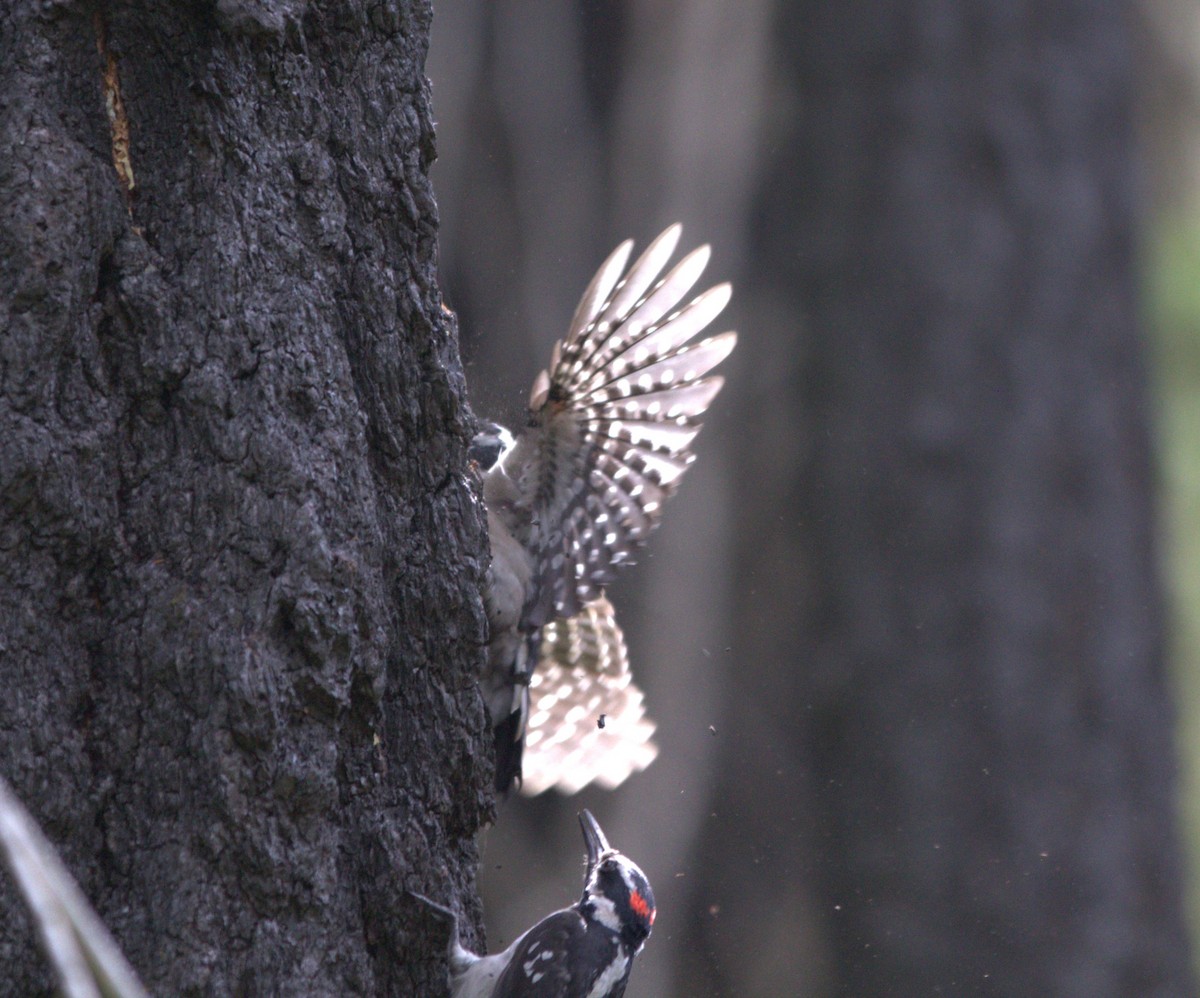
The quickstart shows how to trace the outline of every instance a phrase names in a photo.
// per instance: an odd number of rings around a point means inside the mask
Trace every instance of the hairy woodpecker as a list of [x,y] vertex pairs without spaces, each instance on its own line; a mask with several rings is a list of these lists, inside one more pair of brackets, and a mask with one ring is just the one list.
[[639,689],[631,682],[624,640],[603,590],[648,537],[694,456],[689,448],[701,427],[699,420],[722,386],[723,378],[706,375],[732,351],[737,337],[732,331],[691,344],[729,302],[730,284],[716,285],[680,307],[708,262],[709,246],[697,248],[664,273],[682,229],[673,224],[626,270],[633,243],[626,240],[603,264],[584,293],[565,337],[554,346],[550,366],[533,382],[526,427],[516,436],[491,423],[476,437],[471,454],[481,468],[492,555],[486,594],[490,631],[487,661],[481,684],[490,712],[496,745],[496,789],[502,793],[518,780],[528,794],[554,786],[569,794],[594,781],[611,788],[650,763],[657,753]]
[[458,939],[457,919],[451,911],[421,896],[414,895],[451,924],[448,952],[452,998],[621,998],[625,992],[634,959],[650,934],[656,913],[653,893],[645,876],[637,865],[610,847],[601,827],[586,809],[579,816],[587,851],[587,865],[583,895],[577,904],[544,917],[501,953],[482,957],[464,948]]

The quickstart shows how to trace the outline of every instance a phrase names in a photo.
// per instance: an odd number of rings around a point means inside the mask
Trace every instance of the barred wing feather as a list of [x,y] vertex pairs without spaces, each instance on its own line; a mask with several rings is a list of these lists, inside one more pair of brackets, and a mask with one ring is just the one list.
[[585,604],[597,599],[622,565],[629,564],[659,520],[663,503],[673,494],[693,457],[690,447],[701,426],[700,419],[722,386],[723,379],[708,373],[733,351],[737,334],[729,332],[694,343],[689,341],[712,322],[730,300],[730,285],[720,284],[679,305],[701,276],[710,254],[707,246],[694,250],[663,275],[681,233],[676,224],[663,232],[621,276],[633,244],[625,242],[610,256],[585,291],[565,338],[554,347],[551,369],[539,376],[531,396],[530,426],[540,434],[538,476],[532,519],[539,574],[536,599],[526,616],[534,624],[577,615]]
[[609,601],[603,596],[585,606],[576,617],[552,621],[543,628],[538,663],[530,683],[530,707],[520,792],[531,797],[552,788],[569,795],[592,783],[612,790],[630,775],[649,766],[659,751],[652,738],[656,726],[645,715],[642,692],[631,681],[625,642]]

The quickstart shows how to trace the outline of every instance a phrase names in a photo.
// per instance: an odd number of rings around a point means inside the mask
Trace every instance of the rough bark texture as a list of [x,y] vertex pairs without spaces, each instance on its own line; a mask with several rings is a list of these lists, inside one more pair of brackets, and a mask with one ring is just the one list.
[[[772,413],[765,411],[767,447],[744,465],[740,478],[760,484],[749,497],[740,571],[743,683],[760,694],[731,700],[724,784],[707,854],[720,886],[696,896],[720,905],[721,920],[696,912],[694,951],[712,955],[690,993],[769,994],[806,971],[803,949],[734,928],[745,911],[789,911],[797,890],[813,891],[829,946],[823,994],[1193,995],[1180,899],[1181,861],[1174,827],[1172,718],[1164,678],[1142,346],[1136,319],[1133,237],[1136,206],[1127,28],[1119,6],[1098,2],[1029,5],[896,2],[866,6],[781,4],[778,106],[788,107],[757,215],[756,262],[764,290],[805,322],[808,349],[795,359],[793,419],[808,428],[809,448],[777,447]],[[759,543],[767,499],[794,496],[769,545]],[[792,823],[808,848],[774,850],[770,829]],[[798,624],[788,642],[758,624],[790,615]]]
[[[430,15],[427,3],[225,1],[186,5],[165,1],[123,4],[13,3],[0,10],[0,670],[0,763],[153,991],[162,994],[438,994],[443,962],[405,888],[445,898],[471,890],[477,858],[472,837],[491,809],[484,712],[473,679],[484,628],[478,588],[487,546],[464,473],[467,416],[455,334],[435,286],[435,208],[427,175],[434,145],[423,65]],[[7,994],[43,994],[49,980],[11,890],[0,890],[0,958]]]

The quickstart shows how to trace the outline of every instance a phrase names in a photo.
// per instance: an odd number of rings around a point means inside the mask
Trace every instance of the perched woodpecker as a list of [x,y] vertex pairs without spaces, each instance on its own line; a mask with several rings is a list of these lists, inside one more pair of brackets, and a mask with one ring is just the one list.
[[603,264],[584,293],[565,337],[554,346],[550,365],[533,383],[526,426],[516,437],[491,424],[476,437],[471,454],[481,467],[492,554],[486,597],[490,631],[487,661],[481,684],[490,711],[496,746],[496,788],[503,793],[526,773],[522,789],[534,794],[553,785],[570,794],[591,782],[613,787],[654,759],[653,724],[644,715],[641,691],[631,682],[624,640],[604,591],[622,565],[631,564],[694,457],[690,447],[701,427],[699,420],[722,386],[723,378],[707,374],[733,351],[737,335],[731,331],[691,344],[729,302],[730,284],[719,284],[680,306],[708,263],[709,246],[701,246],[664,273],[682,229],[673,224],[626,270],[633,243],[626,240]]
[[451,924],[448,952],[452,998],[621,998],[625,992],[634,959],[650,934],[656,912],[652,889],[639,867],[609,845],[606,837],[591,813],[585,809],[579,816],[587,851],[587,866],[582,898],[574,905],[546,916],[499,954],[481,957],[462,947],[454,914],[425,898],[418,898]]

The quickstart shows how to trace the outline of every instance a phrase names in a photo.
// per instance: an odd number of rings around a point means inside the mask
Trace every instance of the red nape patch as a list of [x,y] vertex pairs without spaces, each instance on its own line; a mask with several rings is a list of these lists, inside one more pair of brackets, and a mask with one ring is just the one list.
[[653,924],[656,913],[642,896],[636,891],[632,891],[630,898],[630,905],[634,912],[641,917],[646,919]]

